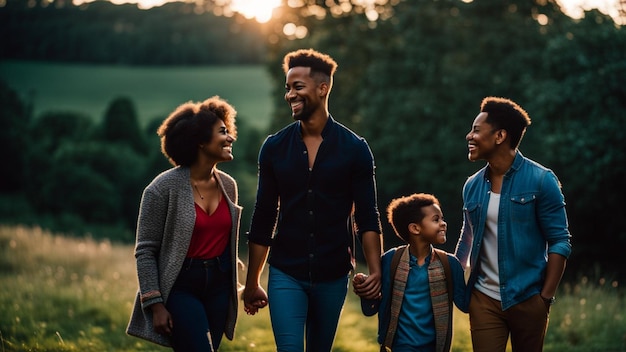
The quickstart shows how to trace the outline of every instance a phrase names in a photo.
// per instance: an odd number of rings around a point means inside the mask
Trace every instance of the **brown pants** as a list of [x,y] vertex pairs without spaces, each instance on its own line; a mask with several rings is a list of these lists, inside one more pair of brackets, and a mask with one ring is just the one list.
[[496,352],[505,351],[509,334],[511,338],[511,344],[513,352],[527,352],[542,351],[544,339],[548,324],[550,307],[546,305],[544,301],[539,294],[504,311],[502,310],[500,301],[492,299],[474,288],[469,307],[470,326],[473,348],[474,352]]

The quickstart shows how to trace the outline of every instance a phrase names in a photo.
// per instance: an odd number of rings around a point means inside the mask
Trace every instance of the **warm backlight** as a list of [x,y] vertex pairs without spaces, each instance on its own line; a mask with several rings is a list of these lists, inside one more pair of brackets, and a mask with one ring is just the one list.
[[280,0],[232,0],[231,7],[232,10],[240,13],[249,19],[254,18],[260,23],[264,23],[270,20],[272,16],[272,12],[275,8],[279,6],[281,2]]

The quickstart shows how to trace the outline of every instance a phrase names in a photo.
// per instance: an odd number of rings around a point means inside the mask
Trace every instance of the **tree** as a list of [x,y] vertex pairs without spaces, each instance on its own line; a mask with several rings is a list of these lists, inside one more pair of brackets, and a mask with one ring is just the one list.
[[0,80],[0,149],[4,156],[3,164],[7,166],[0,175],[0,193],[16,193],[22,191],[25,183],[24,176],[24,169],[25,165],[24,154],[25,149],[28,145],[28,127],[31,116],[26,105],[21,102],[16,92],[11,89],[3,80]]
[[555,171],[560,178],[566,198],[571,228],[577,244],[573,249],[577,261],[572,261],[573,270],[597,266],[608,258],[620,258],[620,249],[626,247],[626,232],[622,223],[621,197],[626,193],[626,153],[626,88],[622,79],[626,76],[626,31],[616,26],[610,18],[596,11],[591,11],[580,21],[562,24],[562,32],[552,37],[541,56],[542,66],[547,74],[545,79],[528,88],[529,94],[537,98],[529,106],[544,126],[541,133],[544,137],[542,157]]
[[28,147],[24,151],[25,168],[24,175],[26,181],[24,192],[35,208],[40,211],[45,211],[47,202],[41,195],[43,190],[51,182],[48,172],[55,167],[54,160],[51,156],[65,143],[86,141],[93,137],[94,125],[91,119],[84,115],[71,112],[47,112],[32,121],[28,129],[30,143],[24,144]]
[[102,137],[105,141],[119,143],[128,146],[136,152],[140,154],[147,154],[147,146],[141,132],[135,107],[130,98],[124,97],[118,97],[113,100],[108,107],[103,119],[102,126]]

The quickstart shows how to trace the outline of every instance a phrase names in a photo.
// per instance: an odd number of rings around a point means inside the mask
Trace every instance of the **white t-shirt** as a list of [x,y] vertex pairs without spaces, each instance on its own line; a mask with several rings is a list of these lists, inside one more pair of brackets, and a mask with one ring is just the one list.
[[498,193],[490,192],[490,196],[487,213],[487,217],[483,239],[480,258],[480,269],[476,285],[476,289],[488,296],[499,301],[501,300],[499,278],[498,255],[498,223],[500,196]]

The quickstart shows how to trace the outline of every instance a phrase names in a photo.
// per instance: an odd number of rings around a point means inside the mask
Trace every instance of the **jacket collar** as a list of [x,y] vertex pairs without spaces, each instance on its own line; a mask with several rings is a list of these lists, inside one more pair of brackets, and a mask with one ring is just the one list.
[[[524,162],[525,158],[521,152],[521,151],[517,150],[516,155],[512,164],[505,174],[505,178],[510,176],[518,170],[519,170]],[[485,166],[482,171],[482,175],[484,180],[488,182],[488,165],[485,165]]]

